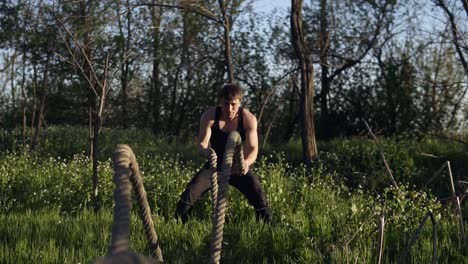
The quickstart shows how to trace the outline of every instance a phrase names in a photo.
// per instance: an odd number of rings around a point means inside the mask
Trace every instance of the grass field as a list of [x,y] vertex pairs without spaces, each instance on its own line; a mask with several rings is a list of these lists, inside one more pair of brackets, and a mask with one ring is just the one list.
[[[458,220],[450,205],[441,203],[430,191],[420,190],[413,184],[400,184],[400,191],[387,187],[379,187],[371,191],[365,186],[382,186],[385,181],[370,185],[364,181],[351,183],[343,171],[329,168],[350,165],[346,169],[358,166],[359,156],[366,150],[365,143],[342,140],[334,142],[344,150],[349,146],[358,154],[347,153],[349,161],[343,162],[346,152],[330,152],[328,162],[314,168],[311,178],[304,168],[289,160],[287,151],[262,155],[255,167],[273,210],[274,221],[269,227],[255,221],[255,212],[236,189],[230,189],[221,263],[376,263],[379,237],[378,217],[382,212],[386,218],[383,263],[396,263],[429,209],[437,219],[438,235],[437,249],[439,263],[468,263],[466,251],[461,247]],[[100,210],[96,214],[90,209],[91,163],[86,156],[62,149],[64,156],[52,155],[33,156],[22,154],[17,150],[3,150],[0,159],[0,263],[87,263],[99,256],[105,255],[110,242],[112,220],[113,190],[111,161],[104,157],[100,164]],[[192,159],[193,150],[183,147],[143,150],[145,143],[137,142],[133,145],[141,146],[136,155],[142,170],[155,225],[166,263],[208,263],[211,234],[211,209],[209,195],[198,203],[189,222],[184,225],[174,219],[173,215],[178,197],[201,164],[201,160]],[[432,224],[428,221],[405,261],[411,263],[430,263],[433,257]],[[149,254],[141,224],[134,211],[131,229],[131,249],[142,254]],[[389,157],[389,160],[401,160],[401,167],[395,170],[397,179],[419,174],[423,170],[411,171],[407,157]],[[400,150],[390,140],[387,147],[389,154]],[[373,173],[361,171],[360,177],[371,178]],[[375,169],[375,178],[385,176]],[[147,147],[155,143],[148,142]]]

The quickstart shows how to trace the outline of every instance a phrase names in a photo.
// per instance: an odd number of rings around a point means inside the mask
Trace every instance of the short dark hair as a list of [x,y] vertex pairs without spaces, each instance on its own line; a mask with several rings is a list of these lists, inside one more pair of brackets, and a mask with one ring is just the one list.
[[242,90],[240,86],[236,84],[226,84],[219,90],[218,95],[218,100],[220,101],[224,99],[231,100],[239,99],[241,102],[242,96]]

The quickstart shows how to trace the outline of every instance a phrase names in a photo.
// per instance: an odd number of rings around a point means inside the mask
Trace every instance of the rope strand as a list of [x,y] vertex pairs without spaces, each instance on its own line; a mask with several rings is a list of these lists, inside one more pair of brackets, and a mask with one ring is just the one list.
[[221,176],[218,182],[219,186],[216,205],[214,208],[214,213],[212,229],[212,237],[210,249],[211,254],[210,263],[213,264],[219,264],[221,255],[221,248],[223,236],[223,231],[225,220],[225,212],[227,207],[227,203],[229,180],[232,172],[234,157],[236,156],[235,160],[239,162],[239,166],[242,170],[244,159],[243,157],[241,137],[237,131],[234,131],[229,134],[225,149],[222,168],[221,172]]
[[216,215],[215,210],[217,202],[218,190],[218,182],[217,161],[217,155],[215,151],[213,150],[210,154],[210,170],[212,170],[211,177],[211,188],[212,208],[213,211],[212,215],[212,219],[213,223],[214,223]]
[[[162,263],[163,261],[161,250],[159,246],[158,239],[155,231],[150,209],[139,168],[135,155],[131,148],[127,145],[120,144],[117,148],[113,155],[114,169],[114,182],[116,186],[114,193],[115,206],[114,207],[114,220],[112,230],[112,237],[110,246],[108,256],[98,260],[94,263]],[[142,221],[152,254],[152,258],[147,257],[128,251],[129,241],[130,213],[132,205],[131,202],[131,187],[130,182],[133,184],[139,209],[139,214]]]

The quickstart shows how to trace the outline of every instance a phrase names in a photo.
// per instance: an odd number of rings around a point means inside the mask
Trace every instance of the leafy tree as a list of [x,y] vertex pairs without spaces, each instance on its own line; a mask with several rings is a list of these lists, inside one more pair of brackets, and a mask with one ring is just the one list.
[[398,54],[397,58],[391,56],[383,60],[379,57],[380,74],[379,78],[381,89],[377,89],[377,102],[380,102],[376,110],[379,115],[374,118],[374,123],[388,135],[402,134],[415,132],[417,123],[418,110],[416,104],[418,100],[416,68],[407,53],[403,51],[401,55],[396,52],[390,52],[393,54]]
[[108,6],[105,4],[101,4],[92,0],[68,2],[64,3],[62,11],[55,14],[55,20],[59,30],[59,34],[68,52],[68,56],[64,54],[63,56],[69,60],[77,70],[78,75],[81,77],[80,81],[81,85],[87,92],[87,99],[89,119],[89,131],[90,151],[93,167],[93,175],[92,179],[93,183],[92,198],[95,210],[99,210],[99,200],[98,196],[99,186],[98,170],[99,150],[99,137],[104,119],[104,112],[106,99],[110,89],[109,84],[110,80],[109,61],[110,56],[103,46],[103,29],[105,29],[106,23],[102,17],[98,16],[99,12],[106,13]]
[[343,74],[349,69],[357,66],[369,56],[374,47],[382,47],[391,36],[391,30],[397,1],[391,0],[367,1],[333,1],[321,0],[312,2],[306,13],[308,23],[306,27],[307,37],[310,43],[314,43],[313,50],[315,61],[319,63],[319,81],[317,86],[320,115],[318,122],[318,135],[322,138],[332,137],[340,130],[335,127],[340,125],[341,121],[335,113],[329,108],[336,105],[333,99],[339,99],[339,96],[334,96],[341,87],[333,84],[336,78]]
[[423,133],[439,133],[450,130],[454,131],[458,130],[458,126],[463,123],[462,103],[467,89],[466,76],[463,72],[463,69],[455,66],[456,62],[455,53],[452,47],[448,47],[442,43],[437,47],[430,49],[428,53],[420,55],[417,61],[417,65],[420,70],[420,90],[421,96],[420,109],[421,117],[418,124],[419,131]]

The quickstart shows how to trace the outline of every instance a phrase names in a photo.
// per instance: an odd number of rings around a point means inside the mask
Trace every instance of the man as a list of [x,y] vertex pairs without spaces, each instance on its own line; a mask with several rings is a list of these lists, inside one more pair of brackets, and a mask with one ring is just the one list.
[[[241,175],[231,175],[229,184],[235,187],[245,196],[256,211],[257,219],[262,218],[265,222],[270,223],[272,218],[271,211],[258,179],[253,173],[250,167],[256,160],[258,152],[258,146],[257,123],[256,117],[249,111],[240,107],[242,96],[241,88],[237,85],[231,84],[224,85],[218,94],[218,98],[220,106],[208,109],[202,116],[200,122],[198,142],[198,150],[201,155],[209,159],[211,153],[214,151],[217,156],[217,172],[221,171],[225,147],[229,133],[233,131],[238,131],[242,138],[244,154],[244,165],[241,169]],[[211,173],[209,161],[207,162],[202,170],[199,171],[192,179],[185,190],[181,195],[176,210],[176,217],[181,218],[184,223],[188,220],[188,214],[200,197],[206,193],[211,187]]]

